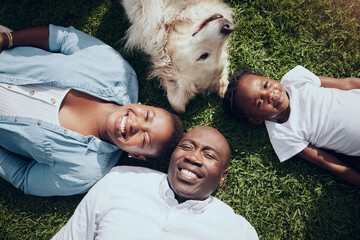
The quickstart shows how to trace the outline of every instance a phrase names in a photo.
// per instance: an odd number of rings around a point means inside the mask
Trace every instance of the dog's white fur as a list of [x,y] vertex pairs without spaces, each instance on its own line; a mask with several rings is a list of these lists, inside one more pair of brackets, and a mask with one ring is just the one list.
[[[220,0],[120,0],[131,23],[126,36],[127,40],[126,45],[127,49],[135,48],[139,49],[150,55],[153,68],[150,77],[159,77],[162,85],[167,92],[168,99],[173,109],[178,112],[184,112],[188,102],[197,92],[216,91],[220,97],[224,96],[228,83],[228,69],[226,41],[229,35],[220,33],[221,28],[225,21],[231,21],[232,9]],[[224,17],[210,22],[201,27],[205,20],[215,14],[220,14]]]

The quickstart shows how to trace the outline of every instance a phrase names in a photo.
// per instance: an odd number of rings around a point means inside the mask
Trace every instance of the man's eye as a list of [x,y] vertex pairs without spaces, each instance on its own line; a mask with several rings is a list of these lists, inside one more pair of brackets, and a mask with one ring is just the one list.
[[180,148],[184,150],[191,150],[192,148],[192,146],[190,145],[179,145]]
[[264,99],[260,98],[258,104],[258,108],[263,102],[263,100]]
[[146,122],[149,118],[149,111],[146,112],[145,120]]
[[268,82],[265,82],[264,87],[264,89],[267,89],[268,85]]
[[216,159],[216,156],[214,154],[208,153],[206,153],[204,154],[206,158],[211,159]]
[[142,147],[144,147],[146,142],[146,134],[143,134],[142,145]]

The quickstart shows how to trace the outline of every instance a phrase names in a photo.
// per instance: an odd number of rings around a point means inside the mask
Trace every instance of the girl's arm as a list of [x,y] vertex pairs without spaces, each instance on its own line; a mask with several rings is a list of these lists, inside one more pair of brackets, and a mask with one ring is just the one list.
[[352,184],[360,187],[360,173],[359,173],[339,160],[339,159],[332,155],[322,150],[310,145],[308,145],[303,151],[296,155],[307,160],[317,165],[326,169],[335,175]]
[[[49,27],[47,26],[42,26],[40,27],[36,27],[22,30],[13,32],[11,32],[13,45],[11,47],[26,46],[35,47],[40,48],[45,50],[49,50]],[[0,51],[8,48],[9,44],[9,39],[6,33],[0,33]]]
[[360,89],[360,78],[354,78],[354,77],[338,79],[338,78],[327,77],[321,76],[317,76],[320,78],[321,82],[321,86],[327,88],[337,88],[343,90]]

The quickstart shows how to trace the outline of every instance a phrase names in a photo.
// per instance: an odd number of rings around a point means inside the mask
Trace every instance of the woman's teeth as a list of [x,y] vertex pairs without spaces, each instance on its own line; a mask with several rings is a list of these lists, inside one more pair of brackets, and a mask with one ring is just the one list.
[[121,133],[124,137],[126,133],[125,125],[126,127],[127,116],[124,116],[121,121],[120,126]]

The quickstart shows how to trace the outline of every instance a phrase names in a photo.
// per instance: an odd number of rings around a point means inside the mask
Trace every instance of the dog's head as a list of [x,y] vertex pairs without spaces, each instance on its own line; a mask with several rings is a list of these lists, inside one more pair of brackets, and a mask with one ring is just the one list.
[[156,75],[160,77],[165,88],[166,88],[169,101],[174,110],[178,112],[184,112],[186,104],[197,92],[210,91],[216,90],[222,98],[227,86],[227,59],[228,55],[226,47],[226,41],[234,29],[231,19],[232,9],[220,1],[206,1],[194,1],[192,4],[188,4],[181,13],[177,12],[177,18],[167,26],[168,36],[165,52],[169,59],[168,64],[160,69],[155,69]]

